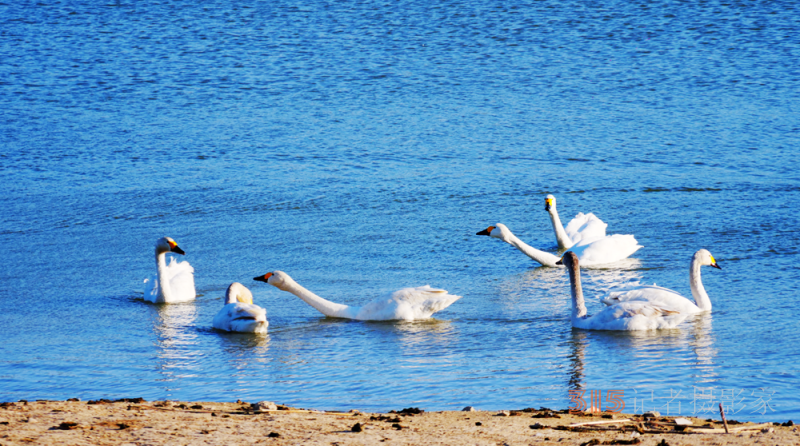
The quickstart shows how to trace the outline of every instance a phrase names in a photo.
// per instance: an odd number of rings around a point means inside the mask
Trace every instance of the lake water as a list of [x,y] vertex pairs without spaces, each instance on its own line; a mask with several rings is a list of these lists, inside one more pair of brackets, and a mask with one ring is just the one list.
[[[413,406],[425,409],[569,407],[571,390],[599,391],[622,390],[627,410],[717,417],[721,401],[732,419],[773,421],[800,418],[800,333],[796,310],[800,303],[800,165],[796,162],[800,140],[800,12],[794,2],[464,1],[440,2],[207,2],[111,1],[86,4],[48,1],[0,5],[0,400],[135,397],[207,401],[270,400],[299,407],[383,411]],[[621,282],[657,283],[688,295],[688,261],[698,248],[709,248],[723,269],[703,268],[703,280],[714,305],[713,314],[692,317],[674,330],[633,333],[594,332],[571,329],[568,280],[564,269],[542,268],[507,244],[474,234],[500,221],[531,245],[554,252],[556,247],[543,201],[547,193],[555,193],[564,223],[578,212],[593,212],[608,224],[608,233],[634,234],[644,248],[618,267],[582,272],[589,313],[600,310],[597,293]],[[430,321],[410,323],[360,322],[325,318],[297,298],[251,278],[279,268],[309,289],[333,301],[356,305],[403,287],[430,284],[464,297]],[[196,270],[197,302],[158,306],[143,302],[143,279],[154,273],[153,244],[162,235],[175,238]],[[228,284],[242,281],[269,314],[268,336],[218,333],[210,328]]]

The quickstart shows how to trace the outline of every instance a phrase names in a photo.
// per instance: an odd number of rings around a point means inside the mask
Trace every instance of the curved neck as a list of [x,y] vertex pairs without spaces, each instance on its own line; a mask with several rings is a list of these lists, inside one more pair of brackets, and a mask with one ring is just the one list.
[[559,216],[555,207],[552,207],[548,212],[556,236],[557,242],[559,249],[568,249],[574,244],[567,234],[560,220]]
[[573,303],[572,314],[572,320],[585,317],[587,315],[581,283],[579,267],[575,265],[571,265],[568,269],[570,279],[572,303]]
[[552,267],[557,267],[556,262],[560,259],[555,255],[538,250],[526,244],[514,235],[509,233],[503,240],[510,244],[534,260],[542,265]]
[[168,302],[172,294],[170,281],[164,279],[168,279],[166,259],[166,252],[156,249],[156,254],[158,289],[159,297]]
[[699,257],[696,253],[693,257],[690,268],[690,288],[696,304],[699,309],[703,311],[707,311],[712,309],[712,305],[708,295],[705,290],[701,280],[701,268],[702,266],[699,259]]
[[284,286],[283,290],[291,293],[298,297],[310,305],[323,314],[330,317],[351,317],[352,310],[350,306],[335,303],[322,298],[309,291],[292,280],[290,283]]

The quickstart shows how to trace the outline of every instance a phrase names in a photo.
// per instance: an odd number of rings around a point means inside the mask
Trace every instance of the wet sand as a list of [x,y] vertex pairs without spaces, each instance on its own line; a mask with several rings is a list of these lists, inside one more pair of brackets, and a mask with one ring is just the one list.
[[574,445],[625,444],[656,445],[800,445],[800,429],[795,426],[731,422],[728,427],[731,432],[726,434],[722,422],[687,417],[693,424],[687,428],[676,426],[675,417],[647,417],[619,414],[571,414],[539,408],[516,411],[430,412],[415,413],[412,409],[388,414],[326,412],[285,407],[261,406],[265,410],[258,414],[250,403],[169,402],[130,399],[113,401],[37,401],[0,404],[0,445],[58,444],[63,445],[288,445],[292,444],[313,445]]

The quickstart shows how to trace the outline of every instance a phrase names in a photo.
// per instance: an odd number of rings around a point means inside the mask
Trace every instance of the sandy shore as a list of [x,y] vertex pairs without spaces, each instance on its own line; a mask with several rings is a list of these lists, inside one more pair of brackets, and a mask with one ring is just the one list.
[[249,403],[165,402],[148,402],[138,399],[113,401],[49,401],[0,403],[0,445],[58,444],[63,445],[238,445],[256,444],[277,445],[373,445],[377,444],[404,445],[589,445],[602,444],[679,445],[800,445],[800,430],[795,426],[749,423],[729,424],[730,433],[724,433],[722,422],[687,417],[693,424],[687,428],[676,426],[674,417],[644,418],[640,416],[617,414],[594,414],[574,415],[546,410],[453,412],[393,413],[386,414],[325,412],[273,406],[260,406],[265,410],[259,414]]

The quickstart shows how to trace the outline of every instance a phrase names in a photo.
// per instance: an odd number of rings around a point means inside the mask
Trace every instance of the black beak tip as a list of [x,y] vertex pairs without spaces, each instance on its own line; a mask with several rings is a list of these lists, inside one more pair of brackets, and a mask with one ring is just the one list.
[[563,265],[563,261],[561,260],[558,261],[554,264],[559,265]]
[[181,255],[185,255],[185,253],[180,247],[176,246],[172,249],[171,248],[171,252],[176,253]]
[[490,235],[489,231],[487,230],[484,230],[477,232],[476,235]]
[[265,281],[263,276],[257,276],[259,277],[254,277],[253,280],[258,281],[266,282]]
[[722,268],[716,263],[712,264],[711,266],[721,270]]
[[546,204],[545,209],[545,211],[549,211],[550,207],[550,205],[548,204]]

